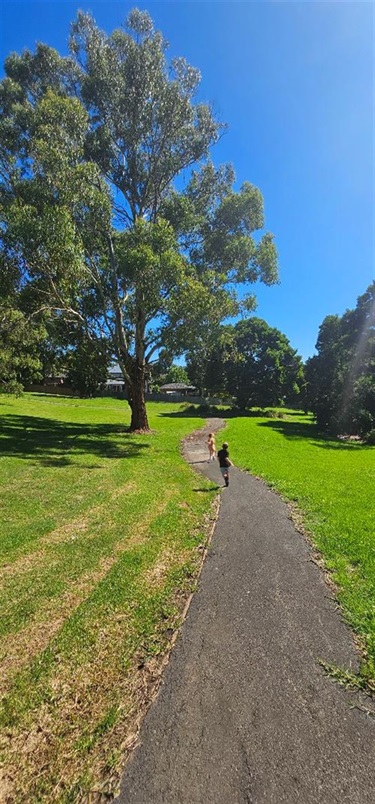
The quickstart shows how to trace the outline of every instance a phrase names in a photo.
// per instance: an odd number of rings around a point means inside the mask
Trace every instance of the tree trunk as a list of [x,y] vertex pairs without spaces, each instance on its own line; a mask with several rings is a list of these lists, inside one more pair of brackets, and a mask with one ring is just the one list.
[[145,398],[145,381],[144,372],[138,368],[137,375],[128,386],[129,399],[128,399],[131,410],[131,416],[130,431],[132,432],[140,430],[145,431],[149,431],[149,426],[148,422]]

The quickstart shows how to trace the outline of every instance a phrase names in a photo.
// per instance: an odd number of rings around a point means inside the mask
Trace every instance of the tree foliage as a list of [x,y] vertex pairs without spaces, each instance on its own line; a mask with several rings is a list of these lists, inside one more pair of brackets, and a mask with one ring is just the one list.
[[43,327],[31,327],[27,319],[23,313],[9,304],[2,302],[0,306],[0,392],[20,393],[25,383],[37,380],[42,377],[42,365],[38,353],[39,343],[44,334]]
[[202,356],[196,353],[189,355],[188,370],[191,379],[197,381],[204,365],[204,389],[210,393],[227,395],[235,397],[237,405],[242,409],[255,406],[265,407],[278,405],[282,403],[297,404],[303,384],[303,367],[301,359],[291,346],[286,336],[277,329],[271,327],[263,320],[253,316],[248,320],[241,320],[234,326],[222,327],[218,337],[203,365]]
[[[19,266],[33,322],[49,314],[85,332],[85,343],[94,347],[99,337],[109,340],[124,377],[132,412],[131,429],[148,428],[143,388],[150,364],[162,348],[178,354],[206,337],[226,316],[238,313],[239,305],[231,285],[260,281],[271,284],[277,281],[277,259],[272,234],[254,240],[253,233],[263,228],[263,200],[258,190],[246,181],[237,193],[234,188],[235,177],[232,167],[214,168],[207,158],[224,127],[215,120],[209,105],[195,101],[201,75],[182,58],[167,61],[167,45],[146,12],[132,10],[125,27],[108,35],[100,30],[91,16],[80,11],[72,26],[69,57],[64,58],[47,45],[39,44],[34,53],[11,54],[5,62],[5,77],[0,86],[0,198],[2,214],[0,228],[2,254]],[[187,171],[186,189],[177,192],[175,180],[182,171]],[[252,296],[243,301],[243,308],[252,308]]]
[[67,359],[68,373],[68,379],[73,388],[79,392],[81,397],[89,397],[94,396],[97,392],[103,388],[107,379],[110,362],[111,359],[107,341],[101,338],[93,339],[89,339],[83,334],[73,350],[71,350]]
[[320,327],[316,347],[318,354],[308,360],[306,364],[307,394],[307,404],[314,414],[320,427],[338,432],[365,435],[375,428],[375,283],[374,281],[358,299],[355,309],[346,311],[342,316],[332,315],[326,317]]
[[173,383],[183,383],[188,385],[190,381],[185,367],[180,365],[172,365],[168,371],[164,378],[164,384]]
[[35,325],[30,318],[27,292],[23,289],[19,270],[16,262],[7,258],[3,252],[0,256],[0,392],[20,393],[24,384],[42,378],[42,364],[39,354],[39,348],[45,337],[46,333],[43,319]]

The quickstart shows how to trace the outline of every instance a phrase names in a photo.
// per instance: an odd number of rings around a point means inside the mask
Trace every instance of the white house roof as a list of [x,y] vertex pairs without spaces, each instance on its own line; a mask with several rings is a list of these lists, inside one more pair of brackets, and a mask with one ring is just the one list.
[[175,391],[192,390],[196,390],[196,386],[188,385],[184,383],[170,383],[160,386],[160,390],[163,391]]

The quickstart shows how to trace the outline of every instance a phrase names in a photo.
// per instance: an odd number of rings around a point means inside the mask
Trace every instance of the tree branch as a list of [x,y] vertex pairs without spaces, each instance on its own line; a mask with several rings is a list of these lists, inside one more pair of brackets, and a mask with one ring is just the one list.
[[161,341],[157,341],[152,347],[149,352],[145,355],[145,363],[149,363],[150,361],[151,356],[157,351],[157,349],[161,348],[163,344],[162,343]]

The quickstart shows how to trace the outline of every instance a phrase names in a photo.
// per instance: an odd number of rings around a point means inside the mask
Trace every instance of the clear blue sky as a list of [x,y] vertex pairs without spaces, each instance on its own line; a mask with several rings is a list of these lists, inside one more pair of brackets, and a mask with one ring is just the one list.
[[247,179],[261,188],[265,200],[266,228],[275,234],[280,258],[280,285],[272,288],[254,287],[258,297],[258,315],[283,331],[303,357],[313,354],[319,325],[327,314],[340,313],[352,307],[374,277],[374,5],[370,2],[226,2],[178,2],[80,2],[56,0],[2,0],[0,47],[1,63],[11,50],[33,49],[37,40],[45,41],[65,53],[70,22],[79,8],[92,11],[99,25],[109,31],[120,24],[134,5],[147,10],[170,43],[170,55],[183,55],[202,72],[201,98],[212,102],[218,117],[229,124],[229,131],[212,153],[215,162],[233,162],[239,183]]

